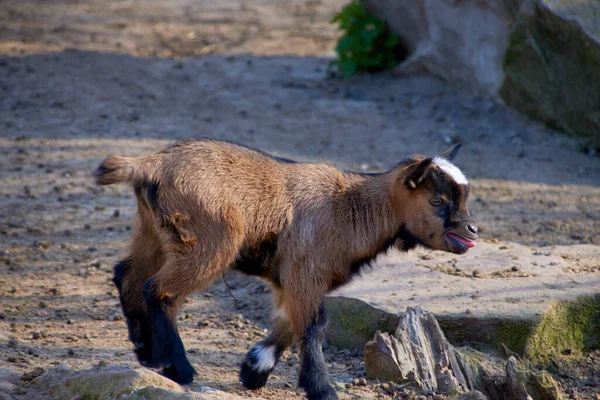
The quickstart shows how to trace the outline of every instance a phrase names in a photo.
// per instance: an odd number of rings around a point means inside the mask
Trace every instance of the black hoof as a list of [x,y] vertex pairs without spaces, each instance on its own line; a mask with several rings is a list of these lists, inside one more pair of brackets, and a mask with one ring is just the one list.
[[179,384],[189,384],[193,382],[196,372],[192,365],[186,360],[184,362],[180,363],[181,365],[174,364],[164,368],[161,372],[162,375],[170,379]]
[[338,400],[338,396],[337,396],[336,392],[332,386],[326,386],[319,388],[314,388],[306,391],[307,399],[310,400]]
[[254,369],[245,360],[240,369],[240,379],[244,387],[252,390],[260,388],[265,386],[269,377],[271,370],[265,371],[260,372]]

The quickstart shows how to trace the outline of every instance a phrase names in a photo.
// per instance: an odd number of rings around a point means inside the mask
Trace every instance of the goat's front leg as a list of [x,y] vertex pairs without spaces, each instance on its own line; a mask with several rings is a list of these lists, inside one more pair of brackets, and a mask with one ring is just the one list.
[[328,317],[323,303],[321,303],[317,314],[313,316],[309,323],[305,327],[304,332],[300,340],[300,353],[301,365],[299,379],[299,386],[305,390],[309,400],[333,400],[339,398],[330,383],[329,377],[322,350],[322,346],[324,339],[328,322]]
[[[240,368],[240,379],[243,385],[249,389],[257,389],[265,386],[269,376],[273,370],[284,350],[292,344],[294,340],[294,336],[290,329],[289,318],[286,311],[280,301],[276,300],[276,307],[273,316],[272,328],[267,338],[253,346],[246,356]],[[278,292],[274,292],[277,300],[281,297]]]

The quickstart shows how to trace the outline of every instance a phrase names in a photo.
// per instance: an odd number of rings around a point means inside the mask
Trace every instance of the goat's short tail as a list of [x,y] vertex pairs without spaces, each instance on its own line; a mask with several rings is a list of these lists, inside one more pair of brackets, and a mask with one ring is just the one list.
[[133,158],[116,156],[111,156],[102,162],[95,172],[95,176],[97,184],[102,185],[108,185],[120,182],[134,184],[143,179],[143,174],[137,169],[137,159]]

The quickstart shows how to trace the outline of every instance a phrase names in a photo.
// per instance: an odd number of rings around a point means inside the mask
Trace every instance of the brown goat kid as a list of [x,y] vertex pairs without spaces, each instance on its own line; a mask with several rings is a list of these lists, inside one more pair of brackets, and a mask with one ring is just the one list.
[[138,158],[110,157],[96,171],[97,182],[102,185],[124,182],[134,187],[138,205],[137,220],[128,257],[115,266],[115,282],[138,359],[145,366],[162,367],[164,375],[180,383],[191,383],[195,371],[187,359],[176,325],[176,315],[184,299],[193,292],[203,290],[230,268],[260,277],[272,284],[274,296],[273,324],[269,336],[250,350],[241,366],[240,379],[246,387],[253,389],[263,386],[285,348],[299,340],[301,363],[299,385],[304,388],[309,399],[336,399],[337,395],[330,384],[321,347],[327,323],[323,300],[325,294],[347,283],[379,254],[394,246],[403,251],[419,246],[461,254],[475,245],[476,227],[466,208],[469,185],[461,171],[450,162],[458,150],[458,145],[437,157],[413,156],[385,173],[367,174],[339,170],[329,165],[297,163],[232,143],[209,139],[191,139],[182,141],[156,154]]

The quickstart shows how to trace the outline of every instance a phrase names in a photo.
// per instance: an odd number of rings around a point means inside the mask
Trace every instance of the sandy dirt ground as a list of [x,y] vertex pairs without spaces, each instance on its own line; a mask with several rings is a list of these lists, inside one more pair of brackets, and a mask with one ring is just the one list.
[[[34,1],[2,0],[0,4],[0,364],[2,376],[18,380],[23,373],[65,362],[80,370],[101,363],[135,364],[112,279],[112,267],[124,254],[135,210],[131,191],[121,187],[96,187],[91,178],[92,170],[109,154],[138,155],[152,153],[183,137],[212,136],[232,140],[303,161],[326,161],[341,167],[367,171],[382,171],[413,152],[436,154],[458,140],[465,144],[456,162],[472,180],[471,210],[484,238],[506,240],[532,246],[587,244],[600,245],[600,157],[586,153],[584,142],[569,138],[522,116],[498,102],[426,76],[396,78],[386,73],[340,80],[326,72],[337,34],[328,22],[344,0],[277,1],[271,0],[212,2],[201,0],[40,0]],[[259,281],[234,274],[228,280],[234,300],[222,282],[190,298],[181,314],[180,329],[191,360],[199,370],[198,382],[251,398],[303,398],[295,386],[298,361],[296,349],[286,352],[265,389],[254,392],[245,391],[237,380],[237,367],[250,345],[264,337],[269,318],[269,288]],[[350,383],[365,376],[361,353],[328,346],[325,357],[342,398],[400,397],[400,393],[370,381],[364,386]],[[587,362],[564,366],[556,375],[570,398],[590,398],[599,384],[597,354],[591,354]],[[582,271],[597,271],[599,259],[585,259],[579,263]]]

